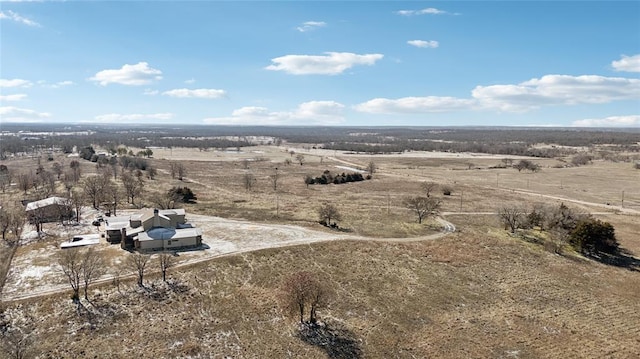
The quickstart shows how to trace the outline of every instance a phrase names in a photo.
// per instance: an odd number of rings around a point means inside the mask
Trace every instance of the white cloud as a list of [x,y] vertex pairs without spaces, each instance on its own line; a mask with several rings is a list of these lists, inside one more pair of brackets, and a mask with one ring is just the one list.
[[471,99],[465,99],[450,97],[426,96],[428,97],[408,97],[396,99],[376,98],[354,106],[355,111],[377,114],[410,113],[420,113],[441,112],[471,109],[474,105],[475,101]]
[[612,116],[604,118],[596,119],[586,119],[574,121],[572,122],[572,126],[579,127],[640,127],[640,115],[629,115],[627,116]]
[[0,88],[21,87],[30,87],[32,86],[32,82],[27,80],[21,79],[0,79]]
[[360,55],[352,53],[326,52],[325,55],[287,55],[270,60],[275,64],[266,67],[267,70],[284,71],[287,73],[297,75],[317,74],[328,75],[335,75],[340,74],[356,65],[372,65],[377,61],[383,58],[383,54],[368,54]]
[[319,21],[306,21],[308,22],[304,22],[301,26],[297,27],[297,30],[301,32],[305,32],[313,30],[321,27],[325,27],[327,25],[325,22]]
[[147,95],[152,96],[160,94],[158,90],[146,89],[145,89],[143,93],[143,95]]
[[614,77],[607,77],[592,75],[575,76],[563,75],[547,75],[540,78],[536,78],[517,84],[478,86],[472,90],[471,98],[441,97],[437,96],[417,97],[408,97],[396,99],[376,98],[354,106],[357,111],[371,113],[420,113],[465,110],[496,110],[508,112],[521,112],[551,105],[603,104],[623,100],[635,100],[640,99],[640,80]]
[[199,98],[214,99],[222,97],[226,95],[226,93],[224,90],[216,89],[187,89],[184,88],[180,89],[175,89],[163,92],[162,94],[168,96],[180,98]]
[[271,111],[267,108],[250,106],[234,110],[230,117],[208,118],[202,121],[209,124],[234,125],[334,125],[344,121],[343,112],[345,106],[335,101],[311,101],[300,104],[296,109],[290,111]]
[[105,86],[111,83],[115,83],[125,85],[133,85],[133,86],[150,84],[154,81],[162,79],[162,71],[149,67],[148,62],[140,62],[134,65],[125,64],[119,69],[109,69],[98,72],[94,77],[90,78],[91,81],[98,82],[100,85]]
[[43,87],[47,88],[51,88],[55,89],[68,86],[74,85],[74,82],[72,81],[67,80],[65,81],[61,81],[51,84],[47,84],[47,82],[45,81],[38,81],[37,83]]
[[434,8],[424,8],[426,9],[416,10],[401,10],[396,12],[396,14],[404,16],[421,15],[429,14],[432,15],[447,14],[447,12],[445,11]]
[[0,11],[0,19],[5,20],[9,20],[21,23],[22,24],[34,27],[40,27],[42,26],[38,23],[34,21],[24,17],[10,10],[6,10],[8,11]]
[[113,113],[109,114],[99,115],[95,117],[95,120],[99,122],[107,122],[111,123],[116,122],[126,122],[163,121],[170,120],[175,116],[171,113],[166,113],[144,114],[122,114]]
[[434,40],[424,41],[426,40],[409,40],[411,41],[407,41],[407,44],[417,47],[422,48],[436,48],[439,46],[439,42]]
[[611,65],[616,71],[635,72],[640,72],[640,54],[636,54],[638,55],[628,56],[622,55],[620,60],[613,61]]
[[6,102],[13,101],[20,101],[26,98],[28,96],[25,94],[13,94],[9,95],[0,95],[0,101],[8,101]]
[[34,110],[21,108],[10,106],[0,107],[0,118],[2,121],[13,122],[35,122],[42,121],[43,119],[51,117],[50,113],[43,112],[39,112]]
[[640,99],[640,80],[633,79],[592,75],[573,76],[567,75],[546,75],[540,78],[536,78],[514,85],[503,85],[477,86],[472,92],[472,96],[481,102],[485,107],[495,108],[505,111],[524,111],[537,108],[544,105],[557,105],[596,104],[607,103],[618,100]]
[[193,78],[192,78],[188,80],[185,80],[184,83],[186,84],[192,84],[196,82],[197,81]]

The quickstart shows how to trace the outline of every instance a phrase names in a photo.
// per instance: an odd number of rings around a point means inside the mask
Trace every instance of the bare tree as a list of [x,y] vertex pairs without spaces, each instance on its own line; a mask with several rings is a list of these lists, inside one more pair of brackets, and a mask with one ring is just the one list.
[[54,162],[52,165],[52,169],[54,173],[55,173],[58,180],[59,180],[63,172],[63,168],[61,164],[57,162]]
[[21,235],[25,225],[26,221],[26,215],[22,208],[15,207],[11,212],[11,220],[10,229],[13,234],[13,240],[12,244],[16,245],[20,243]]
[[243,175],[243,181],[244,187],[247,192],[251,192],[254,184],[255,182],[255,180],[254,175],[248,172]]
[[13,175],[13,172],[5,165],[0,165],[0,188],[2,191],[2,193],[5,193],[6,189],[10,187]]
[[273,174],[269,176],[273,185],[274,192],[277,192],[278,187],[278,183],[280,175],[278,171],[278,168],[276,167]]
[[58,262],[70,285],[73,291],[72,299],[75,303],[79,301],[79,290],[81,281],[83,257],[82,254],[78,248],[70,248],[59,251]]
[[505,226],[505,229],[510,229],[511,233],[515,233],[516,230],[524,223],[526,214],[524,210],[517,206],[503,206],[499,208],[497,213],[499,218]]
[[175,191],[170,190],[166,192],[156,192],[151,195],[150,199],[153,203],[155,205],[160,209],[172,209],[176,207],[176,203],[180,201],[180,195]]
[[123,172],[121,176],[121,180],[127,196],[127,201],[135,206],[135,198],[140,195],[141,195],[144,187],[144,183],[141,178],[134,177],[131,173],[127,172]]
[[85,205],[86,201],[86,197],[83,191],[77,190],[71,192],[71,197],[70,195],[71,203],[72,207],[75,212],[76,218],[76,222],[80,222],[80,216],[82,207]]
[[2,235],[2,241],[6,240],[6,233],[8,232],[11,225],[11,216],[9,210],[3,206],[0,206],[0,231]]
[[164,252],[159,255],[158,260],[159,265],[162,273],[162,280],[166,282],[166,273],[168,269],[174,266],[174,257],[172,253],[166,252]]
[[[26,220],[26,215],[23,208],[16,206],[0,206],[0,231],[2,234],[2,239],[11,245],[18,243],[24,225]],[[13,233],[13,238],[9,238],[8,232]]]
[[94,176],[90,176],[85,178],[82,184],[82,186],[85,195],[89,201],[91,201],[93,208],[98,209],[100,204],[105,198],[105,187],[109,178],[103,175],[96,175]]
[[176,178],[177,177],[181,182],[186,174],[186,169],[184,165],[180,162],[173,161],[171,162],[170,163],[170,169],[172,178]]
[[300,323],[304,323],[305,314],[308,309],[308,323],[315,323],[317,320],[317,311],[328,304],[332,293],[327,286],[312,273],[305,271],[301,271],[293,274],[286,279],[282,287],[282,303],[286,311],[299,317]]
[[138,278],[137,282],[140,287],[144,287],[143,281],[145,268],[149,260],[149,256],[139,253],[133,253],[127,257],[127,262],[130,268],[134,269],[137,272]]
[[69,165],[70,169],[71,169],[69,181],[70,180],[74,181],[72,182],[77,182],[79,181],[81,177],[81,173],[80,164],[78,160],[72,160]]
[[338,221],[343,218],[335,205],[329,203],[325,203],[318,208],[318,215],[321,222],[324,222],[324,226],[331,226],[331,220]]
[[154,180],[156,175],[157,175],[157,171],[155,167],[149,165],[146,169],[147,175],[147,176],[150,180]]
[[373,175],[377,170],[378,168],[376,164],[372,159],[367,165],[365,169],[369,175],[369,176],[373,176]]
[[34,357],[36,353],[31,352],[34,350],[31,347],[35,341],[33,329],[29,326],[20,326],[13,323],[9,323],[4,326],[0,332],[0,349],[7,355],[7,358],[22,359]]
[[34,179],[32,173],[28,172],[24,172],[19,174],[17,178],[18,188],[24,192],[24,194],[26,194],[28,190],[32,188],[34,184]]
[[88,300],[88,289],[89,285],[99,278],[103,274],[105,269],[105,265],[104,260],[100,255],[95,249],[94,247],[91,247],[87,250],[86,250],[83,256],[81,266],[81,275],[84,288],[84,296],[85,300]]
[[441,205],[441,200],[433,197],[427,197],[417,196],[406,198],[404,201],[405,206],[416,214],[418,218],[418,223],[421,224],[424,218],[431,216],[436,216],[439,212]]
[[105,194],[105,198],[109,199],[109,203],[111,204],[112,215],[117,215],[117,207],[121,199],[121,192],[116,183],[114,183],[111,179],[107,179],[104,190]]
[[299,162],[300,165],[303,165],[305,161],[305,158],[303,154],[297,154],[296,157],[296,161]]
[[433,192],[437,189],[438,185],[436,182],[426,181],[428,182],[425,182],[421,183],[421,187],[427,197],[430,197],[432,192]]

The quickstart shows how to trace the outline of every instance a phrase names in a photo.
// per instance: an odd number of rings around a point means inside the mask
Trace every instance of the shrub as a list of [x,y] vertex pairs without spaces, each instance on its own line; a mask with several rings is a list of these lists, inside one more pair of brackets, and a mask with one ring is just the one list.
[[590,218],[585,220],[580,221],[575,228],[570,234],[569,241],[574,248],[585,254],[595,254],[599,252],[612,253],[616,253],[619,245],[615,237],[614,228],[610,223]]

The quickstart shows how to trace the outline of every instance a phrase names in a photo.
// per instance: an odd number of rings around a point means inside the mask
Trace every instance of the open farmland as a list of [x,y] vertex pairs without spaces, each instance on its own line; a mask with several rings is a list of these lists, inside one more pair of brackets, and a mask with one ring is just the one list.
[[[589,259],[567,248],[562,256],[506,231],[495,213],[501,206],[567,205],[614,224],[619,244],[632,258],[640,253],[638,218],[640,214],[640,172],[627,163],[598,160],[583,166],[566,166],[568,158],[509,157],[515,162],[525,158],[541,165],[538,173],[501,166],[505,156],[468,153],[407,152],[400,154],[375,155],[313,149],[307,144],[290,143],[279,146],[254,146],[221,150],[184,148],[156,149],[148,161],[158,172],[154,179],[145,178],[145,191],[135,206],[122,202],[118,214],[131,213],[139,207],[154,207],[154,196],[174,186],[188,186],[197,196],[197,202],[183,204],[189,221],[203,230],[204,249],[178,253],[176,267],[169,269],[169,285],[162,282],[153,256],[143,289],[136,286],[133,270],[124,265],[128,252],[103,242],[97,247],[110,266],[89,294],[90,300],[72,304],[65,279],[54,260],[59,244],[74,234],[98,231],[90,224],[97,212],[87,206],[77,227],[46,223],[40,236],[27,224],[10,266],[3,294],[4,319],[11,323],[29,323],[29,353],[43,357],[121,357],[135,354],[141,357],[340,357],[329,349],[307,344],[297,337],[296,323],[281,307],[281,284],[291,273],[304,270],[316,272],[334,292],[332,301],[318,312],[321,321],[331,326],[352,355],[364,357],[405,357],[630,358],[638,354],[640,327],[640,277],[637,265],[611,266]],[[420,225],[403,200],[423,193],[422,182],[435,181],[439,186],[431,195],[442,200],[441,217],[455,226],[455,233],[448,233],[439,219],[429,218]],[[305,184],[304,177],[363,170],[373,161],[377,168],[370,180],[330,185]],[[343,216],[333,230],[318,223],[317,208],[324,203],[334,204]],[[39,159],[24,157],[2,161],[9,167],[35,171]],[[171,178],[171,163],[184,164],[184,179]],[[84,177],[99,171],[93,163],[80,159]],[[5,202],[25,195],[14,187],[1,197]],[[58,155],[52,160],[68,165],[70,158]],[[451,187],[451,195],[442,194],[445,186]]]

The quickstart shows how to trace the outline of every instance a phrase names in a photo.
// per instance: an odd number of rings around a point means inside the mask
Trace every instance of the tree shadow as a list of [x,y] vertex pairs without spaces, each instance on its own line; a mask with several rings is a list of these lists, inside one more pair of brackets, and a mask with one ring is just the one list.
[[353,358],[357,359],[362,357],[362,351],[354,333],[340,324],[329,324],[307,323],[301,323],[297,336],[306,343],[320,348],[324,350],[330,359],[342,359]]
[[631,252],[623,248],[619,248],[615,253],[607,253],[601,252],[585,255],[589,258],[597,261],[601,263],[609,265],[627,269],[631,271],[640,271],[640,259],[635,258]]

